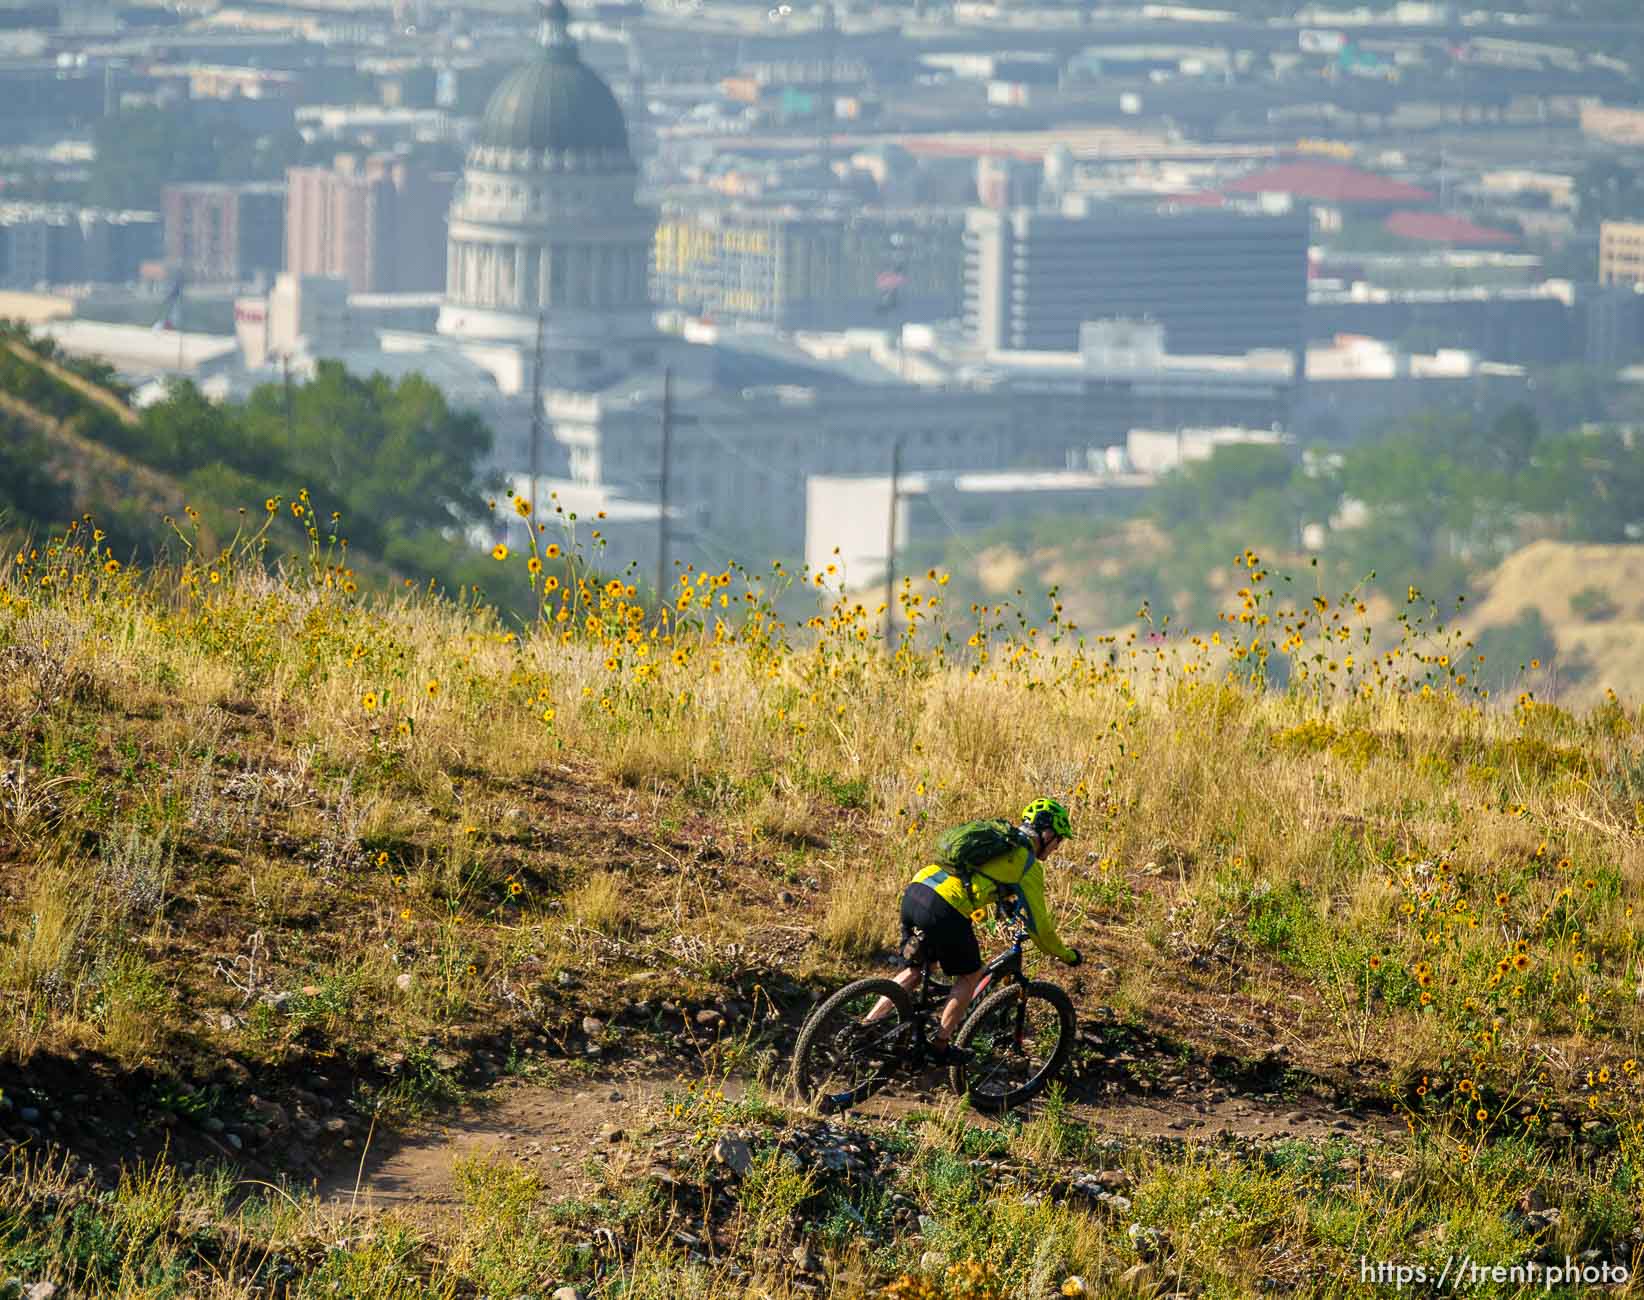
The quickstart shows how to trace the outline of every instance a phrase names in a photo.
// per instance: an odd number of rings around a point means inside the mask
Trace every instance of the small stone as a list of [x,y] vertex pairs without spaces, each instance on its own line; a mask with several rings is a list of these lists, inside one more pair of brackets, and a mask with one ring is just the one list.
[[39,1281],[25,1288],[23,1292],[24,1300],[52,1300],[58,1293],[59,1288],[55,1283],[48,1281]]
[[1096,1176],[1096,1183],[1105,1190],[1114,1191],[1121,1190],[1130,1184],[1130,1177],[1124,1170],[1102,1170]]
[[746,1174],[751,1165],[751,1150],[748,1143],[741,1138],[722,1136],[715,1144],[712,1154],[714,1161],[730,1169],[739,1178]]
[[214,1115],[208,1115],[201,1121],[201,1126],[208,1134],[219,1135],[223,1133],[226,1126],[223,1120]]
[[238,1027],[239,1022],[235,1016],[226,1011],[219,1013],[217,1020],[219,1029],[223,1032],[232,1032]]
[[1118,1277],[1118,1284],[1122,1291],[1139,1294],[1147,1294],[1152,1291],[1154,1284],[1154,1271],[1151,1265],[1144,1263],[1136,1263]]
[[784,889],[779,891],[777,895],[777,900],[780,905],[787,906],[793,905],[796,901],[795,895],[790,891]]
[[35,1106],[23,1106],[18,1111],[18,1118],[21,1122],[29,1124],[37,1123],[41,1117],[41,1111]]
[[1130,1213],[1133,1203],[1129,1198],[1118,1194],[1110,1194],[1104,1203],[1117,1214],[1122,1216]]
[[243,1147],[243,1141],[238,1133],[229,1132],[224,1135],[224,1139],[228,1146],[236,1151],[240,1151]]
[[943,1261],[939,1252],[932,1250],[928,1250],[922,1253],[920,1260],[920,1269],[927,1273],[934,1273],[941,1269]]
[[1548,1202],[1539,1188],[1532,1188],[1524,1193],[1518,1203],[1518,1209],[1527,1214],[1543,1213],[1548,1207]]
[[704,1008],[697,1012],[694,1018],[698,1027],[711,1030],[717,1028],[723,1021],[724,1017],[719,1011],[713,1008]]
[[581,1023],[582,1031],[587,1038],[596,1038],[602,1033],[606,1023],[597,1017],[589,1015],[584,1017]]
[[557,975],[557,982],[560,987],[568,988],[574,986],[576,982],[576,978],[571,972],[561,970]]
[[577,1288],[570,1286],[562,1286],[551,1293],[551,1300],[583,1300],[583,1295]]
[[310,984],[302,986],[301,991],[303,995],[310,998],[319,996],[322,991],[320,986]]
[[805,1274],[816,1274],[822,1272],[822,1263],[816,1254],[808,1247],[802,1245],[795,1248],[791,1257],[798,1271]]
[[324,1121],[322,1127],[325,1132],[335,1135],[346,1133],[348,1128],[347,1121],[340,1117],[333,1117]]
[[618,1143],[624,1140],[626,1136],[625,1131],[615,1124],[607,1123],[601,1127],[598,1133],[598,1140],[603,1143],[612,1144]]
[[1089,1293],[1082,1277],[1075,1275],[1065,1279],[1060,1288],[1060,1293],[1067,1297],[1083,1297]]
[[411,989],[413,982],[412,975],[408,972],[403,972],[395,977],[394,984],[396,989],[401,992],[407,992]]

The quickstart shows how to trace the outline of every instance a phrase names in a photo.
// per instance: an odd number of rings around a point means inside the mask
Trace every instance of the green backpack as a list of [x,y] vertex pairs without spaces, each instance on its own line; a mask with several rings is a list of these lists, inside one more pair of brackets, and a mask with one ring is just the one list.
[[989,819],[966,822],[951,827],[940,836],[935,846],[935,862],[960,880],[968,895],[971,891],[971,878],[981,865],[1013,849],[1027,844],[1026,838],[1018,828],[1006,819]]

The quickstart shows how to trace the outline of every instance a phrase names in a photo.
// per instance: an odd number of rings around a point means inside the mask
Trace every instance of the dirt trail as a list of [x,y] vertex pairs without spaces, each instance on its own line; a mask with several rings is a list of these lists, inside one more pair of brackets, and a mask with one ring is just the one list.
[[535,1173],[550,1192],[569,1191],[579,1180],[582,1163],[596,1144],[615,1149],[622,1143],[600,1135],[609,1125],[625,1135],[672,1079],[611,1079],[553,1086],[524,1084],[504,1085],[467,1108],[402,1134],[376,1135],[361,1166],[338,1169],[317,1188],[322,1199],[341,1207],[376,1208],[451,1208],[459,1203],[454,1169],[463,1159],[507,1157]]
[[[340,1168],[318,1188],[323,1199],[340,1209],[396,1209],[441,1214],[459,1205],[455,1169],[461,1159],[505,1157],[534,1172],[550,1195],[572,1194],[586,1179],[585,1164],[592,1156],[620,1167],[649,1164],[634,1140],[648,1124],[650,1111],[677,1075],[580,1081],[569,1085],[508,1084],[468,1108],[405,1134],[376,1136],[361,1167]],[[1148,1098],[1127,1094],[1108,1101],[1071,1104],[1070,1116],[1110,1135],[1142,1141],[1163,1138],[1189,1141],[1366,1138],[1387,1137],[1402,1127],[1390,1116],[1355,1113],[1310,1097],[1272,1100],[1234,1093],[1218,1099]],[[854,1109],[851,1119],[892,1120],[952,1099],[945,1089],[922,1090],[905,1084]],[[733,1078],[725,1083],[727,1096],[736,1097],[744,1084]]]

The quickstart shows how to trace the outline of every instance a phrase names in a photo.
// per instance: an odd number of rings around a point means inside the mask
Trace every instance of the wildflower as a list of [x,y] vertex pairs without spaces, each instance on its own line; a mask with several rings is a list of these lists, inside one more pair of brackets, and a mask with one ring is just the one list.
[[278,509],[278,500],[274,497],[270,497],[265,500],[265,509],[269,514],[273,514]]
[[373,711],[378,707],[379,697],[377,693],[373,691],[368,691],[362,696],[361,703],[363,708],[367,711]]
[[1498,892],[1495,897],[1495,903],[1498,908],[1505,909],[1509,900],[1509,896],[1504,892]]
[[1475,1113],[1475,1118],[1478,1122],[1482,1123],[1488,1119],[1488,1110],[1481,1106]]
[[290,510],[294,517],[301,518],[303,511],[301,503],[295,501],[290,504]]
[[550,559],[557,559],[561,554],[561,548],[556,544],[549,544],[544,551],[544,555]]
[[540,573],[542,566],[540,558],[533,556],[527,561],[527,567],[529,572],[534,575]]
[[552,723],[556,716],[556,712],[554,708],[550,707],[545,709],[541,715],[541,720],[545,723]]
[[1457,1085],[1459,1091],[1465,1095],[1472,1092],[1474,1085],[1471,1079],[1463,1078]]
[[376,860],[376,866],[381,867],[386,866],[389,861],[389,854],[385,851],[379,851]]
[[491,554],[495,560],[502,561],[506,559],[509,553],[508,547],[502,543],[498,543],[492,550]]
[[1520,973],[1527,971],[1531,964],[1530,958],[1525,953],[1517,953],[1512,960],[1512,965],[1514,969]]
[[117,572],[121,565],[118,560],[111,558],[103,566],[105,571],[111,574]]
[[403,920],[408,921],[412,918],[412,913],[409,907],[401,910],[400,917]]
[[544,579],[544,592],[551,593],[559,589],[560,583],[557,577],[550,575]]
[[467,972],[470,976],[477,974],[477,965],[470,963],[467,968]]
[[513,500],[513,504],[516,511],[521,517],[529,517],[532,508],[530,502],[521,496],[516,495]]
[[1382,958],[1378,955],[1371,955],[1368,961],[1368,967],[1373,972],[1379,970],[1382,964]]
[[509,887],[509,892],[511,896],[516,896],[523,892],[523,885],[517,881],[513,881]]
[[1599,1069],[1597,1076],[1598,1083],[1602,1085],[1609,1083],[1611,1076],[1608,1067],[1603,1067]]

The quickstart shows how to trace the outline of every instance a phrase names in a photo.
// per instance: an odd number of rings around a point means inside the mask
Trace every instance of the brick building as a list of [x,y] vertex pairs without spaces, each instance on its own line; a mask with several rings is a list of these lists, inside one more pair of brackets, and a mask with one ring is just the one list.
[[439,291],[445,287],[445,219],[454,183],[396,154],[357,155],[341,154],[332,167],[308,166],[288,169],[286,191],[286,269],[296,275],[339,277],[355,292]]
[[275,182],[242,183],[200,182],[167,185],[162,193],[166,259],[194,282],[238,283],[273,276],[281,267],[284,250],[285,185]]

